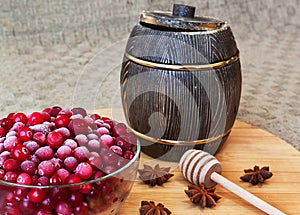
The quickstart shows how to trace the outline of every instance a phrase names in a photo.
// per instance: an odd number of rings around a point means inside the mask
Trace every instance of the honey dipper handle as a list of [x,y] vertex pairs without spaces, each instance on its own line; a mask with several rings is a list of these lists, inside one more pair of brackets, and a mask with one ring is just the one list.
[[261,199],[245,190],[239,186],[230,181],[221,175],[215,172],[211,174],[210,178],[214,181],[243,199],[247,201],[261,210],[267,213],[267,214],[276,215],[284,215],[284,213],[279,210]]

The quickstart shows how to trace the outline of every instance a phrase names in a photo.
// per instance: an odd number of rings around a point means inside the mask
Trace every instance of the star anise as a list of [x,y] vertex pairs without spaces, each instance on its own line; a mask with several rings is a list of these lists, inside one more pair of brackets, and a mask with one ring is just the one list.
[[169,209],[165,208],[163,204],[159,203],[156,206],[155,203],[152,201],[141,201],[141,206],[139,210],[140,214],[141,215],[170,215],[171,213],[171,211]]
[[205,188],[204,184],[203,183],[199,186],[191,184],[188,185],[188,190],[185,190],[185,192],[190,199],[190,201],[194,203],[194,204],[198,204],[203,208],[208,207],[210,208],[216,206],[216,202],[222,197],[215,193],[216,187],[217,186],[215,186],[211,188]]
[[246,182],[249,182],[254,185],[257,185],[258,183],[262,183],[267,179],[271,178],[273,174],[269,171],[269,167],[267,166],[265,166],[260,169],[258,165],[257,167],[256,164],[253,169],[244,169],[245,175],[240,177],[240,179]]
[[174,174],[169,173],[170,169],[170,167],[160,167],[159,164],[155,165],[155,166],[153,169],[151,166],[144,164],[144,169],[139,169],[138,171],[140,175],[140,178],[144,183],[149,184],[152,186],[159,185],[161,185],[169,180]]

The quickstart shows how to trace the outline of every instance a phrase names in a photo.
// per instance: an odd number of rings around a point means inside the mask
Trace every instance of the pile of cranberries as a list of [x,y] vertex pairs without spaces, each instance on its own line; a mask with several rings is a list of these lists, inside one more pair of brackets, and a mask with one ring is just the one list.
[[[79,214],[94,214],[104,211],[107,206],[122,200],[119,191],[128,187],[127,181],[117,177],[111,177],[90,183],[88,181],[100,178],[121,168],[125,165],[134,157],[135,153],[137,140],[134,134],[122,123],[117,123],[106,117],[101,117],[97,114],[88,115],[84,108],[63,109],[57,106],[47,108],[40,112],[34,112],[28,115],[21,112],[15,113],[10,113],[7,117],[0,120],[0,214],[22,214],[37,215],[60,214],[64,215]],[[14,186],[9,186],[11,182]]]

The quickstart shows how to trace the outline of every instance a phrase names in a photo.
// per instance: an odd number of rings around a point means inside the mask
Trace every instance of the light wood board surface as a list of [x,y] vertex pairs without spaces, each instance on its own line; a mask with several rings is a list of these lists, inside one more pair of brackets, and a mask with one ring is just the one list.
[[[222,175],[280,210],[287,214],[300,214],[300,206],[299,202],[300,194],[300,153],[286,142],[275,136],[261,129],[239,121],[236,121],[230,136],[222,149],[215,157],[221,162],[223,170]],[[172,215],[193,214],[265,214],[219,185],[215,191],[223,197],[218,202],[216,207],[203,209],[200,207],[191,203],[184,192],[187,187],[188,182],[183,177],[178,169],[176,163],[165,163],[165,165],[172,166],[172,172],[176,175],[162,186],[150,187],[137,179],[130,193],[119,214],[120,215],[128,215],[139,214],[138,210],[142,200],[150,200],[163,204],[172,211]],[[270,171],[274,174],[272,178],[266,181],[262,185],[254,186],[249,183],[243,182],[239,179],[245,168],[251,168],[255,165],[264,166],[270,166]],[[162,166],[165,162],[157,161],[143,154],[141,156],[141,164],[150,162],[150,164],[160,163]],[[109,112],[106,110],[99,113],[107,114],[122,121],[122,116],[115,111]]]

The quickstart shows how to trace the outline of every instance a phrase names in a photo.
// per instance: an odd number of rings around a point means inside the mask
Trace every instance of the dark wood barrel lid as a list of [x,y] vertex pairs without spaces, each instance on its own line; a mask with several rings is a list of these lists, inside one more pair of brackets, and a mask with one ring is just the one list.
[[220,28],[226,23],[223,21],[215,18],[202,16],[195,16],[195,12],[196,8],[191,6],[179,4],[173,4],[173,11],[155,11],[151,12],[151,11],[143,11],[140,17],[140,22],[145,24],[154,26],[158,27],[174,29],[188,31],[200,31],[215,30]]

